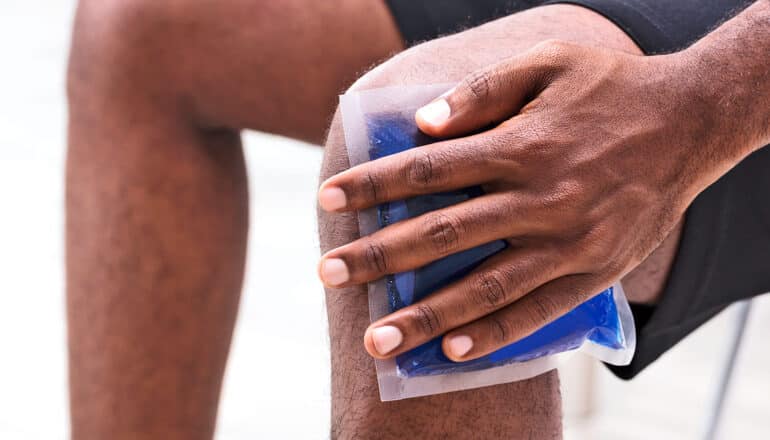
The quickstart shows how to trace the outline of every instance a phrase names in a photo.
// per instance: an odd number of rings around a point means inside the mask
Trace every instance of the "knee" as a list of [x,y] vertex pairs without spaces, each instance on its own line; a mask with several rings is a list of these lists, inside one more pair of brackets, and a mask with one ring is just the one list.
[[172,38],[165,38],[175,27],[175,23],[184,23],[184,8],[171,8],[169,2],[149,0],[142,0],[127,2],[116,0],[81,0],[78,6],[72,37],[67,75],[67,92],[72,104],[95,104],[94,99],[101,97],[112,106],[126,101],[130,102],[139,97],[153,96],[156,102],[158,97],[173,93],[177,84],[172,76],[179,68],[174,64],[179,62]]
[[[445,37],[418,45],[398,54],[364,74],[347,91],[352,92],[390,86],[454,82],[459,81],[469,70],[467,63],[444,63],[440,55],[443,51],[452,50],[462,43],[454,37]],[[324,152],[324,158],[320,175],[320,182],[350,167],[345,145],[341,114],[338,108],[327,133]],[[342,224],[355,223],[354,220],[342,218],[338,215],[328,215],[319,211],[319,221],[322,247],[324,251],[330,249],[328,238],[333,230],[337,236]],[[357,230],[353,233],[346,232],[346,236],[357,236]]]
[[[641,53],[632,41],[611,22],[585,9],[568,5],[551,5],[522,12],[458,33],[426,42],[400,53],[362,76],[348,91],[354,91],[389,86],[458,82],[471,72],[501,60],[521,53],[546,40],[560,40],[608,47],[633,53]],[[337,143],[342,141],[340,117],[335,117],[327,144],[326,156],[344,153]],[[491,41],[502,44],[489,44]]]
[[[413,75],[420,71],[416,56],[420,50],[418,46],[395,56],[362,76],[347,91],[351,92],[393,85],[405,84],[409,82],[409,73]],[[325,143],[324,154],[320,175],[320,183],[332,176],[350,168],[345,142],[340,109],[337,108],[328,130]],[[318,209],[318,219],[321,251],[325,252],[359,237],[356,220],[347,213],[341,214],[330,214]]]
[[[447,39],[443,38],[413,47],[394,56],[361,76],[346,92],[352,92],[390,86],[458,81],[465,72],[451,63],[441,64],[434,62],[441,58],[436,56],[446,44]],[[349,165],[345,148],[341,114],[338,108],[328,130],[325,145],[325,151],[321,174],[321,181],[348,168]]]
[[[496,59],[506,57],[534,43],[518,41],[514,49],[506,45],[490,48],[487,42],[491,39],[497,41],[504,37],[499,29],[486,25],[456,34],[429,41],[413,47],[398,54],[361,76],[347,91],[352,92],[382,87],[459,82],[464,76]],[[338,108],[330,125],[325,145],[324,158],[320,177],[322,181],[348,168],[349,164],[345,146],[341,115]],[[330,235],[337,235],[341,224],[355,224],[355,220],[343,219],[338,215],[329,215],[320,211],[319,217],[322,251],[332,249]],[[348,238],[357,236],[357,229],[354,234],[346,234]],[[337,246],[345,243],[339,242]]]

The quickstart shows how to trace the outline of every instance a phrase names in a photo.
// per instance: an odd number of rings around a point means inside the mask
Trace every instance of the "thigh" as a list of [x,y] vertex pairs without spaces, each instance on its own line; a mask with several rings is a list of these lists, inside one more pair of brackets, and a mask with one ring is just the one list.
[[189,86],[191,92],[198,96],[206,117],[231,126],[244,127],[277,133],[315,142],[320,142],[333,112],[337,97],[363,70],[403,48],[401,38],[383,1],[336,0],[330,1],[282,0],[278,1],[230,0],[226,2],[204,2],[196,16],[203,24],[197,27],[207,30],[198,34],[183,33],[182,38],[196,48],[197,56],[191,57],[186,72],[199,72]]
[[403,41],[384,1],[334,0],[315,1],[299,0],[158,0],[114,1],[80,0],[73,41],[71,78],[93,81],[86,74],[98,67],[97,77],[106,83],[105,89],[112,99],[133,100],[138,95],[155,97],[171,104],[169,111],[182,113],[185,120],[203,128],[255,129],[320,143],[333,113],[337,95],[370,66],[403,49]]
[[[346,438],[378,434],[376,438],[388,438],[419,433],[426,438],[445,438],[450,435],[460,438],[560,438],[560,403],[556,373],[552,372],[530,380],[486,388],[388,403],[379,403],[373,362],[363,349],[363,333],[369,321],[365,287],[326,290],[332,354],[333,431]],[[365,75],[352,88],[357,90],[396,85],[437,83],[456,81],[476,69],[521,52],[546,39],[553,38],[613,47],[633,52],[639,51],[625,34],[608,21],[588,10],[571,6],[558,5],[533,9],[501,19],[467,31],[419,45],[396,56]],[[355,216],[347,214],[331,214],[320,212],[319,224],[322,251],[326,251],[359,237]],[[340,120],[337,114],[330,129],[321,176],[322,180],[349,167]]]

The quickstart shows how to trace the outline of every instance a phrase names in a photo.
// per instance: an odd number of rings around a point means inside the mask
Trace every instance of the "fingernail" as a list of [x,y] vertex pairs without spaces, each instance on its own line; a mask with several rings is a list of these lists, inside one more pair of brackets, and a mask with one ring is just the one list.
[[400,330],[393,326],[382,326],[372,330],[372,340],[376,350],[381,355],[385,355],[393,350],[403,342],[403,336]]
[[333,211],[344,208],[347,203],[346,196],[343,190],[337,187],[329,187],[321,190],[318,197],[321,208],[327,211]]
[[451,111],[450,107],[445,99],[439,99],[428,104],[417,111],[417,115],[422,119],[432,125],[441,125],[449,118]]
[[473,340],[469,336],[463,335],[451,337],[447,343],[448,349],[453,357],[457,358],[461,358],[469,352],[473,346]]
[[336,286],[344,283],[348,281],[350,276],[348,268],[344,261],[338,258],[329,258],[322,262],[320,270],[320,275],[322,279],[327,285]]

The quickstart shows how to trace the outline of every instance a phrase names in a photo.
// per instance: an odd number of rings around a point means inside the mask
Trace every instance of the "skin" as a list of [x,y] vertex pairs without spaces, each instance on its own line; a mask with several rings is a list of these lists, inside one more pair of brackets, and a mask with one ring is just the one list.
[[[327,287],[327,307],[329,318],[333,377],[332,424],[333,436],[344,438],[447,438],[561,438],[560,403],[555,371],[531,380],[478,389],[386,403],[379,402],[373,363],[360,343],[368,322],[366,288],[352,281],[341,287]],[[572,6],[555,6],[529,10],[458,34],[419,45],[393,58],[362,77],[351,90],[355,91],[388,86],[458,81],[474,70],[498,60],[523,53],[545,39],[556,38],[593,45],[601,44],[633,53],[639,53],[633,43],[616,27],[593,12]],[[359,238],[356,217],[352,211],[334,212],[319,210],[319,226],[322,251],[337,249]],[[647,282],[632,285],[638,299],[654,301],[659,292],[674,256],[677,235],[636,270]],[[321,175],[322,180],[335,175],[344,176],[349,168],[340,117],[337,113],[330,128]],[[393,420],[399,420],[400,431],[393,432]],[[472,414],[476,419],[471,422],[463,414]],[[489,46],[488,41],[506,42]],[[453,54],[454,58],[447,60],[447,54]]]
[[[390,15],[381,3],[346,0],[319,2],[291,1],[255,3],[251,0],[208,1],[146,0],[129,2],[82,0],[77,13],[68,74],[69,126],[66,205],[67,305],[70,377],[71,431],[72,439],[210,439],[214,432],[218,397],[240,293],[248,226],[247,183],[238,130],[249,128],[317,142],[322,140],[339,93],[367,67],[404,48]],[[470,436],[556,438],[560,436],[560,403],[556,373],[516,384],[387,404],[378,401],[373,363],[358,342],[369,322],[361,287],[327,290],[333,366],[332,391],[332,438],[446,437],[449,432]],[[357,87],[460,79],[472,70],[521,53],[549,37],[637,52],[632,42],[606,19],[577,7],[552,6],[512,16],[486,26],[415,47],[368,75]],[[321,215],[322,244],[327,250],[359,237],[351,215]],[[652,276],[640,297],[653,301],[657,287],[663,283],[675,249],[676,239],[645,267]],[[348,166],[342,150],[338,118],[331,125],[323,174],[326,178]],[[404,420],[400,431],[389,424],[395,417]],[[507,42],[490,48],[489,39]],[[303,29],[286,38],[287,29]]]
[[[204,1],[81,1],[77,13],[68,74],[69,126],[66,196],[67,309],[72,440],[101,439],[210,439],[213,435],[220,388],[241,289],[248,227],[247,179],[238,130],[247,127],[316,142],[322,141],[340,91],[350,84],[360,71],[404,47],[385,6],[376,2],[340,1],[308,2],[304,1],[258,2],[252,0]],[[287,27],[304,29],[286,39]],[[353,19],[367,15],[369,22]]]
[[[474,185],[484,185],[487,195],[411,219],[330,251],[321,262],[321,276],[329,285],[346,286],[380,278],[384,274],[410,270],[442,257],[495,239],[507,239],[512,248],[490,259],[467,277],[370,325],[364,340],[370,355],[386,359],[443,334],[443,352],[457,362],[477,358],[529,335],[629,273],[654,251],[676,225],[697,195],[751,153],[769,142],[770,74],[767,55],[770,51],[770,2],[761,0],[687,50],[672,55],[645,57],[616,50],[552,40],[466,76],[456,88],[417,112],[416,121],[423,131],[435,137],[449,139],[355,167],[324,182],[319,194],[321,206],[333,211],[360,210],[387,201]],[[471,134],[492,124],[492,130]]]

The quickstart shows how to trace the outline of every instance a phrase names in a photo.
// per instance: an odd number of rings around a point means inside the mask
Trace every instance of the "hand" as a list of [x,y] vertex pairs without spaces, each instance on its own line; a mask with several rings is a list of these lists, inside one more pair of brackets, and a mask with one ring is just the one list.
[[378,320],[366,332],[365,345],[372,357],[392,357],[445,333],[442,349],[451,360],[462,361],[477,358],[529,335],[601,291],[635,267],[656,248],[681,217],[694,196],[725,171],[725,161],[710,152],[719,151],[714,145],[727,141],[688,72],[690,62],[685,53],[650,58],[557,42],[546,42],[528,52],[466,77],[455,89],[417,112],[416,119],[422,131],[440,138],[448,138],[495,126],[478,134],[428,145],[354,167],[325,181],[318,194],[321,207],[328,211],[357,210],[412,196],[483,184],[484,196],[396,224],[326,253],[318,268],[325,285],[335,287],[368,282],[388,274],[415,269],[441,257],[497,239],[507,239],[511,247],[491,258],[469,275],[417,303]]

